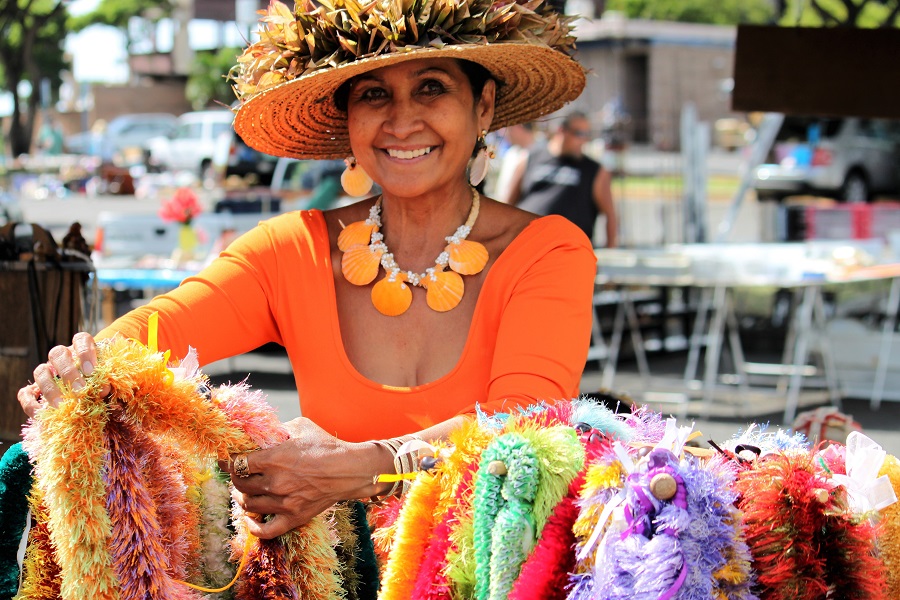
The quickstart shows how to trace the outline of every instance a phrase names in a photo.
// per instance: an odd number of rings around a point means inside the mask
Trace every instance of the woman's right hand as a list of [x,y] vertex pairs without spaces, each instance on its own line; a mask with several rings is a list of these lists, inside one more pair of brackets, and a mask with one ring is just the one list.
[[[72,345],[67,347],[62,345],[52,348],[48,355],[48,361],[37,366],[33,371],[34,381],[19,390],[17,397],[24,411],[29,417],[33,417],[38,408],[45,403],[56,407],[62,398],[60,384],[65,383],[77,392],[85,386],[85,378],[93,372],[97,360],[96,345],[93,336],[85,332],[79,332],[74,335]],[[100,393],[106,394],[109,392],[109,388],[106,384]]]

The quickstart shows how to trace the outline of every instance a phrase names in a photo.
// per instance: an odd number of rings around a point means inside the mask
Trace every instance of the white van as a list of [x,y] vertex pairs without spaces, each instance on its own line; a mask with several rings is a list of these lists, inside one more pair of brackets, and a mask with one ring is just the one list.
[[195,173],[204,180],[214,175],[213,159],[216,152],[217,142],[222,134],[231,130],[234,115],[229,109],[191,112],[181,115],[173,132],[169,136],[153,138],[147,142],[149,164],[153,167],[169,170],[188,170]]

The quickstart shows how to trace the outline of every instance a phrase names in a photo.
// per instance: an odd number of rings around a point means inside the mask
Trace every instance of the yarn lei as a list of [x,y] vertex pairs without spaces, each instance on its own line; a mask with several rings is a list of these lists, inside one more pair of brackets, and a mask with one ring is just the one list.
[[[64,401],[57,407],[43,406],[24,430],[24,446],[33,464],[32,510],[38,517],[30,536],[20,597],[29,599],[50,597],[106,599],[158,597],[199,598],[199,594],[180,581],[186,579],[220,587],[234,571],[227,561],[228,543],[227,509],[208,519],[202,507],[229,501],[227,489],[207,461],[279,443],[289,437],[262,395],[243,384],[211,390],[192,353],[176,368],[169,369],[168,356],[131,339],[115,338],[98,345],[98,364],[80,392],[63,387]],[[242,519],[237,521],[238,536],[232,541],[233,559],[247,563],[239,584],[241,598],[293,597],[299,592],[318,598],[343,598],[330,525],[320,516],[304,526],[265,544],[247,536]],[[113,389],[109,400],[99,393],[105,382]]]
[[[481,243],[466,240],[476,222],[480,208],[480,194],[473,186],[471,208],[466,222],[457,229],[454,234],[445,238],[447,245],[435,260],[435,265],[420,273],[401,269],[384,241],[381,218],[382,196],[373,204],[365,221],[351,223],[342,230],[338,240],[338,247],[345,253],[342,259],[342,273],[347,281],[356,285],[367,285],[377,276],[377,264],[370,261],[377,259],[386,275],[372,290],[373,305],[384,315],[396,316],[406,311],[411,301],[411,293],[406,284],[424,288],[429,291],[427,298],[429,307],[440,312],[450,310],[459,304],[463,295],[464,285],[460,275],[473,275],[482,271],[488,260],[488,252]],[[465,246],[474,257],[458,255]],[[361,242],[363,236],[368,236],[369,243],[365,247]],[[360,256],[364,267],[360,270],[360,261],[355,258]]]

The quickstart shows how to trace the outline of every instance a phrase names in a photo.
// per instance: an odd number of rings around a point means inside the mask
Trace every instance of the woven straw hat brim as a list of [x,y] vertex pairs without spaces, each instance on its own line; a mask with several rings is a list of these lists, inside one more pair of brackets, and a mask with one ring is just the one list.
[[345,114],[334,105],[334,94],[338,87],[350,78],[375,69],[410,60],[425,58],[450,57],[473,61],[482,65],[503,82],[498,92],[491,130],[530,121],[557,110],[578,97],[585,86],[584,68],[567,55],[551,48],[532,44],[507,42],[481,45],[466,44],[446,46],[442,48],[419,48],[362,59],[329,69],[324,69],[273,87],[250,98],[237,110],[234,122],[235,131],[250,147],[270,155],[303,159],[339,159],[352,155]]

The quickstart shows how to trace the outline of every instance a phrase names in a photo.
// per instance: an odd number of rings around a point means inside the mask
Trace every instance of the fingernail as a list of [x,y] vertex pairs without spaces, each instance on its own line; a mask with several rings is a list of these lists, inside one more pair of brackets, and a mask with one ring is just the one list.
[[81,380],[77,380],[73,382],[72,386],[71,386],[73,390],[77,392],[84,388],[84,384]]
[[91,362],[87,361],[86,361],[82,363],[82,370],[83,374],[88,375],[89,375],[93,372],[94,368]]

